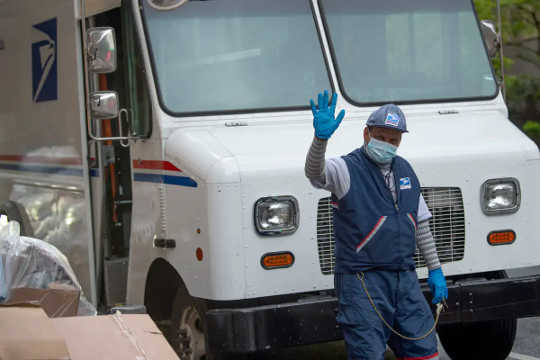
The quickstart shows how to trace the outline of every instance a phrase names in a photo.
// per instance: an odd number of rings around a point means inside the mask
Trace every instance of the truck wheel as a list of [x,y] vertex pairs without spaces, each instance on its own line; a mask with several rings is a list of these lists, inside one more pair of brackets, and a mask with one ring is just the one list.
[[207,309],[205,304],[194,300],[189,294],[184,284],[181,283],[177,292],[173,305],[171,316],[171,323],[168,336],[169,342],[180,358],[180,360],[224,360],[228,358],[225,354],[211,354],[207,352],[206,345],[206,325],[204,315]]
[[507,358],[512,349],[516,334],[517,324],[517,319],[505,319],[492,321],[457,324],[440,325],[438,331],[440,340],[445,350],[452,360],[475,359],[503,360]]
[[203,309],[196,305],[183,284],[181,284],[174,301],[171,317],[171,326],[169,332],[169,340],[173,348],[177,353],[181,360],[206,360],[205,330],[204,319],[202,315]]
[[20,228],[21,236],[32,237],[34,236],[32,227],[30,221],[26,212],[23,206],[14,201],[9,200],[0,206],[0,215],[6,215],[8,218],[8,220],[15,220],[20,224]]

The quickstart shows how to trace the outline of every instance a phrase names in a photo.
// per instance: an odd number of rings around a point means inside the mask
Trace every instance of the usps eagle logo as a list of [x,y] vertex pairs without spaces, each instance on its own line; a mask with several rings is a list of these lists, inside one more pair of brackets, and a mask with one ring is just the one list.
[[32,54],[32,77],[33,101],[38,102],[49,101],[58,99],[58,82],[57,59],[57,19],[54,18],[32,26],[39,32],[39,39],[33,43],[31,48]]
[[393,113],[388,113],[386,117],[385,124],[397,127],[399,126],[400,117],[397,114]]
[[411,189],[411,182],[409,177],[403,177],[405,178],[400,178],[400,190],[402,190]]

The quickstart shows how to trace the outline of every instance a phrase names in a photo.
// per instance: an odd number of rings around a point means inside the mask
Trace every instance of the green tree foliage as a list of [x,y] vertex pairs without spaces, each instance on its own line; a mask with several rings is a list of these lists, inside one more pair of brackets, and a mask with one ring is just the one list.
[[[503,26],[504,35],[506,35],[505,43],[517,48],[521,51],[517,56],[519,59],[535,66],[537,70],[540,70],[540,2],[537,0],[519,0],[509,1],[503,1],[503,16],[507,17]],[[534,47],[536,44],[536,50]]]
[[[536,69],[530,74],[514,75],[506,76],[505,81],[507,100],[510,113],[510,118],[538,143],[540,139],[540,74],[540,36],[540,0],[500,0],[501,4],[502,26],[502,36],[504,48],[513,47],[514,58],[505,57],[504,62],[505,69],[512,71],[517,60],[530,65],[532,69]],[[487,19],[492,20],[496,23],[497,15],[496,0],[474,0],[479,19]],[[500,63],[498,58],[493,60],[496,71],[500,73]]]
[[[504,44],[519,49],[520,53],[517,57],[521,60],[530,63],[540,70],[540,1],[536,0],[501,0],[502,28],[502,36]],[[496,0],[476,0],[474,1],[479,19],[489,19],[496,23],[497,17]],[[536,43],[536,50],[532,45]]]
[[540,138],[540,123],[535,121],[527,121],[523,127],[526,133],[533,137],[537,139]]

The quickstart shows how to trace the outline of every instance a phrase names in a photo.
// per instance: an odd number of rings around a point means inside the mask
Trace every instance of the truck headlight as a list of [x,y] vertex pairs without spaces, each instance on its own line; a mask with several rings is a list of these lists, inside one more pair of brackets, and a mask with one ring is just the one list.
[[520,188],[518,180],[514,178],[502,178],[500,179],[491,179],[486,181],[482,186],[482,210],[487,215],[491,215],[513,213],[519,209],[520,205]]
[[260,235],[284,235],[294,233],[298,227],[299,218],[298,211],[298,202],[293,196],[275,196],[273,197],[267,197],[259,199],[255,204],[254,214],[255,220],[255,226]]

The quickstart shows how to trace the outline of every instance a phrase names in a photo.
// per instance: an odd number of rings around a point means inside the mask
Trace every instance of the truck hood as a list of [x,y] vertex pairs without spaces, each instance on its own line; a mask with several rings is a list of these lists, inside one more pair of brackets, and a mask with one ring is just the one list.
[[[305,158],[313,137],[313,129],[311,121],[252,123],[247,126],[226,127],[180,128],[173,131],[166,142],[166,159],[204,183],[223,183],[250,182],[256,178],[260,180],[262,176],[291,176],[303,172]],[[518,162],[539,159],[538,149],[534,143],[521,133],[522,132],[496,110],[455,114],[440,115],[436,113],[409,115],[407,119],[409,133],[404,134],[398,153],[412,163],[414,167],[420,167],[465,162],[469,166],[476,162],[495,165],[502,160]],[[363,144],[363,130],[366,120],[352,115],[345,119],[329,141],[326,157],[345,155]]]

